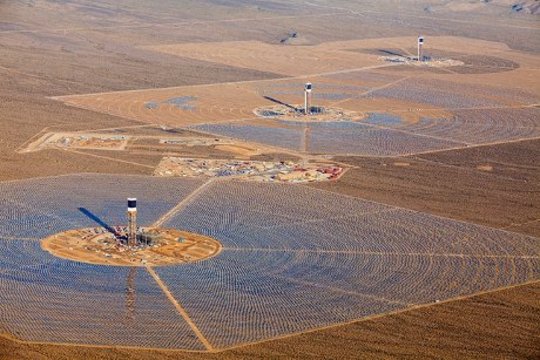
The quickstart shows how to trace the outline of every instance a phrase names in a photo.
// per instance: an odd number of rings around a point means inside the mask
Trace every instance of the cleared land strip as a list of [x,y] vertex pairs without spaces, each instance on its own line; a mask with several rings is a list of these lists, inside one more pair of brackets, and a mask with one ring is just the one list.
[[73,133],[91,133],[103,131],[112,131],[129,129],[146,128],[159,128],[159,125],[153,124],[145,124],[143,125],[134,125],[128,126],[114,127],[102,128],[94,129],[82,130],[70,131]]
[[156,282],[179,313],[187,323],[208,351],[214,351],[214,348],[191,319],[185,310],[177,300],[173,296],[167,287],[163,282],[156,272],[150,266],[146,266],[146,269]]
[[142,164],[135,162],[124,160],[106,156],[100,155],[95,154],[87,152],[83,152],[71,149],[63,149],[61,150],[77,154],[82,155],[98,158],[122,163],[143,167],[151,169],[155,169],[155,166],[150,165]]
[[174,207],[155,222],[150,226],[155,227],[159,227],[169,220],[174,216],[183,208],[189,204],[206,188],[213,183],[219,180],[219,178],[211,178],[203,184],[181,201]]
[[18,153],[35,139],[38,139],[41,135],[46,133],[49,128],[50,127],[46,127],[28,139],[15,149],[15,153],[16,151]]
[[[258,148],[262,150],[273,151],[294,156],[303,159],[310,159],[321,160],[325,157],[316,155],[306,154],[299,151],[287,148],[269,144],[256,141],[242,139],[224,135],[213,132],[197,129],[192,128],[188,126],[189,127],[180,127],[180,128],[195,132],[206,135],[209,135],[213,137],[218,137],[222,139],[236,142],[244,144],[250,146],[250,145]],[[345,165],[350,168],[355,167],[348,164],[342,163],[342,165]],[[244,120],[238,121],[234,120],[231,122],[238,122],[240,123],[249,120]],[[224,123],[229,123],[228,121]]]
[[[252,116],[252,117],[241,118],[230,120],[223,121],[223,123],[229,124],[234,123],[240,123],[254,120],[258,120],[261,118],[256,116]],[[210,121],[206,122],[203,122],[197,123],[197,126],[206,125],[210,125],[215,124],[215,121]],[[185,128],[191,131],[199,132],[198,130],[194,130],[188,127]],[[213,135],[215,136],[215,134],[207,133]],[[184,127],[179,127],[182,128]]]
[[[467,149],[473,148],[490,146],[503,144],[507,144],[526,141],[536,140],[540,140],[540,137],[532,137],[528,138],[523,138],[508,140],[504,140],[493,142],[467,145],[448,148],[423,151],[405,154],[397,155],[397,157],[411,157],[419,155],[423,155],[456,150]],[[396,157],[396,155],[392,156],[364,156],[367,157]]]
[[540,259],[540,255],[500,255],[478,254],[448,253],[433,253],[411,252],[387,252],[352,250],[325,250],[297,249],[285,248],[281,249],[259,248],[245,248],[223,247],[223,251],[241,251],[280,252],[303,253],[326,254],[345,254],[362,255],[385,256],[411,256],[416,257],[420,256],[435,257],[462,258],[481,258],[504,259]]
[[[407,76],[391,82],[385,84],[378,87],[375,87],[363,92],[358,95],[358,97],[361,97],[366,96],[376,91],[381,90],[386,88],[400,83],[409,79],[413,77],[412,74],[411,76]],[[335,106],[347,101],[351,100],[351,98],[347,98],[332,103],[331,106]]]
[[[118,91],[112,91],[93,93],[53,96],[47,98],[60,101],[66,101],[71,98],[77,98],[91,96],[108,95],[121,93],[125,94],[132,93],[147,92],[150,90],[169,90],[191,88],[200,88],[225,85],[234,85],[258,83],[264,82],[285,81],[297,79],[309,79],[315,77],[330,76],[377,69],[402,65],[399,63],[384,63],[386,64],[373,65],[357,68],[339,70],[327,72],[294,76],[285,76],[276,78],[251,80],[225,82],[205,84],[182,86],[165,87],[148,89],[138,89]],[[97,111],[91,107],[67,104],[71,106],[95,111]]]

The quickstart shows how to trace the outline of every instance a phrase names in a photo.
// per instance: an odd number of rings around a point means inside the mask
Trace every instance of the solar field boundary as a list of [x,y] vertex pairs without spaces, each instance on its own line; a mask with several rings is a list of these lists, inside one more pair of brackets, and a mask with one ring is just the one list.
[[[467,149],[528,141],[540,140],[540,136],[512,139],[483,143],[470,143],[424,134],[419,134],[409,131],[365,123],[358,123],[377,129],[403,133],[410,135],[428,138],[461,144],[459,146],[406,153],[381,155],[371,154],[345,153],[334,153],[330,156],[336,157],[343,156],[350,156],[370,158],[393,158],[406,157]],[[180,128],[207,135],[218,136],[222,138],[243,143],[250,145],[255,145],[279,152],[296,156],[302,159],[319,159],[324,158],[324,151],[310,153],[260,142],[224,135],[209,131],[202,130],[189,126],[181,126]],[[86,152],[82,152],[71,149],[55,149],[62,150],[86,156],[90,156],[147,168],[155,170],[155,166],[138,163],[109,157]],[[251,118],[219,122],[220,124],[240,123],[252,120]],[[55,175],[31,178],[35,179],[47,177],[77,175],[85,173],[72,173],[70,174]],[[356,166],[342,162],[338,162],[349,167],[356,168]],[[27,180],[25,179],[16,179],[12,180],[5,180],[0,182],[14,181]],[[197,125],[219,124],[215,122],[213,123],[202,123]],[[472,108],[466,108],[469,110],[476,110]],[[515,107],[504,107],[503,109],[510,108]],[[149,127],[156,124],[148,124]],[[526,106],[518,108],[528,108]],[[98,173],[88,173],[92,175]],[[87,130],[90,131],[98,131],[96,130]],[[83,130],[78,132],[85,132]]]
[[[368,154],[346,153],[337,153],[330,155],[333,157],[342,157],[347,156],[369,158],[403,158],[428,154],[459,150],[498,145],[516,143],[527,141],[531,141],[540,140],[540,136],[536,137],[524,138],[498,141],[488,143],[470,144],[463,143],[463,145],[454,147],[407,153],[403,153],[398,155],[378,155]],[[233,137],[220,135],[215,133],[199,130],[192,130],[210,135],[218,135],[222,137],[253,144],[258,144],[281,151],[284,153],[288,153],[302,157],[315,159],[323,156],[323,154],[294,152],[294,150],[286,148],[281,148],[275,145],[271,145],[254,141],[252,140],[246,141],[242,139]],[[337,162],[351,168],[357,168],[359,167],[343,162]],[[389,128],[383,128],[385,129],[392,130]],[[418,134],[412,134],[416,136]]]
[[[327,72],[293,76],[286,76],[268,79],[249,80],[226,82],[221,82],[205,84],[178,86],[155,88],[136,89],[128,90],[112,91],[93,93],[66,95],[49,96],[48,99],[64,102],[65,99],[91,96],[108,95],[119,93],[137,93],[152,90],[160,91],[163,90],[188,89],[193,88],[200,88],[225,85],[231,85],[248,84],[262,82],[272,82],[285,81],[299,79],[307,79],[317,77],[345,74],[389,67],[398,66],[402,64],[389,63],[387,64],[373,65],[357,68],[346,69]],[[80,106],[65,104],[76,108]]]
[[469,299],[474,297],[497,292],[534,284],[540,283],[540,280],[532,280],[519,284],[511,285],[479,292],[467,295],[455,297],[450,299],[442,300],[438,302],[431,302],[423,304],[413,305],[406,308],[390,311],[385,313],[377,314],[354,320],[317,328],[310,329],[300,332],[287,334],[282,336],[274,337],[259,341],[245,343],[225,348],[220,348],[219,351],[224,351],[247,346],[254,345],[276,340],[285,339],[301,335],[335,328],[362,322],[374,320],[411,311],[418,310],[435,306]]
[[[408,212],[427,215],[444,220],[456,222],[476,226],[481,227],[485,229],[496,230],[515,235],[519,235],[528,237],[536,239],[540,239],[539,237],[532,236],[506,230],[503,228],[497,228],[472,222],[442,216],[431,213],[424,212],[403,207],[391,204],[381,203],[372,200],[341,193],[334,192],[326,189],[314,188],[314,189],[331,194],[338,195],[353,199],[357,199],[361,200],[375,204],[388,206]],[[295,186],[299,186],[313,188],[308,185],[302,184],[295,184]]]
[[69,173],[56,175],[52,175],[38,176],[30,178],[15,179],[7,180],[0,180],[0,185],[5,184],[20,182],[30,182],[38,180],[45,180],[49,179],[69,177],[88,176],[92,176],[104,178],[123,177],[133,177],[146,178],[165,179],[167,178],[154,177],[150,175],[124,173],[120,174],[116,173],[107,173],[85,172],[77,172],[73,173]]
[[[231,346],[219,348],[215,348],[212,352],[217,353],[278,340],[290,338],[297,336],[359,323],[369,321],[380,319],[386,317],[423,309],[469,299],[480,296],[530,285],[540,283],[540,280],[532,280],[523,283],[506,286],[448,299],[437,302],[432,302],[410,306],[406,308],[391,311],[384,313],[367,316],[363,318],[316,328],[314,328],[303,331],[265,339],[260,341],[248,342]],[[96,345],[80,343],[27,341],[18,338],[7,332],[7,337],[16,342],[22,344],[58,346],[111,349],[144,350],[162,351],[184,353],[210,353],[209,351],[201,350],[179,349],[171,348],[145,347],[116,345],[112,346],[106,345]],[[0,334],[1,337],[5,334]]]
[[94,157],[94,158],[103,159],[111,161],[118,162],[131,165],[138,166],[154,170],[156,166],[148,165],[116,158],[102,155],[98,155],[93,153],[75,150],[76,149],[55,149],[61,151],[65,151],[80,155]]

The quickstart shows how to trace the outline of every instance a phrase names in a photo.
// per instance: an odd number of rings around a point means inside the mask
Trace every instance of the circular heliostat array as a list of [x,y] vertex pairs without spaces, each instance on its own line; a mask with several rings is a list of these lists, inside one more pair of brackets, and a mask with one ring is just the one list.
[[[251,182],[223,179],[212,181],[184,178],[165,178],[144,176],[74,175],[0,183],[0,328],[24,341],[214,351],[345,323],[373,316],[525,282],[540,278],[540,239],[327,192],[304,185]],[[137,263],[146,266],[111,266],[132,264],[115,253],[115,239],[102,231],[126,222],[125,197],[137,196],[137,222],[143,230],[160,229],[157,233],[167,239],[162,246],[139,251]],[[159,253],[162,259],[181,259],[181,262],[158,266]]]

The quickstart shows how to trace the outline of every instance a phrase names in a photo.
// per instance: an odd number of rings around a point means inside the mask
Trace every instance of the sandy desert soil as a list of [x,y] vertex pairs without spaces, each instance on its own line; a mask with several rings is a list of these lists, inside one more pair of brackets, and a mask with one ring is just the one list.
[[[301,2],[279,1],[183,1],[181,5],[172,1],[143,2],[127,0],[112,2],[73,0],[20,0],[0,3],[0,181],[72,173],[107,173],[152,174],[162,156],[133,152],[49,149],[21,155],[16,151],[48,131],[79,131],[131,127],[131,134],[160,133],[136,116],[115,117],[126,109],[97,112],[69,106],[48,97],[55,96],[250,81],[264,81],[302,73],[279,58],[266,65],[222,60],[224,52],[215,54],[207,50],[185,56],[172,55],[179,49],[206,49],[211,43],[256,44],[256,51],[275,52],[281,40],[293,31],[299,33],[299,45],[290,54],[306,57],[306,45],[327,50],[330,42],[355,45],[359,40],[365,48],[349,47],[344,65],[308,63],[319,69],[314,72],[339,71],[358,59],[370,66],[379,55],[364,51],[380,47],[380,38],[413,37],[424,31],[431,36],[447,36],[448,53],[462,58],[466,65],[452,72],[422,72],[417,69],[378,68],[377,74],[396,78],[377,84],[363,83],[375,87],[421,74],[426,80],[438,76],[459,80],[471,94],[477,84],[503,89],[511,79],[516,88],[533,92],[538,99],[538,55],[540,48],[538,17],[527,13],[532,3],[527,1],[524,11],[511,11],[509,1],[495,1],[480,5],[462,1],[430,7],[436,1],[350,1],[342,0]],[[7,335],[0,337],[0,359],[132,359],[269,358],[355,358],[540,358],[538,333],[540,285],[536,283],[330,329],[213,354],[25,344]],[[540,237],[540,170],[534,159],[540,158],[540,140],[525,141],[401,157],[370,158],[345,156],[334,159],[353,166],[338,182],[312,185],[322,189]],[[192,114],[190,123],[212,120],[226,120],[250,115],[253,107],[267,104],[255,96],[252,85],[216,85],[222,96],[207,114]],[[462,53],[456,39],[475,38],[470,44],[492,44],[490,58],[478,57],[470,46]],[[388,102],[354,100],[340,105],[366,110],[377,110],[388,106]],[[276,151],[251,157],[260,160],[297,160],[297,154]],[[426,105],[398,99],[393,102],[397,112]],[[244,89],[245,100],[235,107],[230,89]],[[338,80],[349,85],[362,85],[345,73]],[[384,46],[412,52],[411,47],[399,42]],[[221,157],[225,151],[205,151],[202,156]],[[441,114],[440,109],[421,110]],[[418,115],[403,115],[417,121]],[[171,90],[148,90],[157,93]]]
[[[322,183],[310,185],[315,187],[425,212],[500,228],[507,228],[517,232],[522,231],[534,236],[540,235],[537,228],[540,199],[538,176],[540,169],[533,159],[540,155],[540,140],[535,140],[451,151],[446,151],[423,155],[397,158],[383,158],[339,157],[335,159],[357,167],[350,170],[336,183]],[[476,167],[489,163],[493,170],[484,172]]]

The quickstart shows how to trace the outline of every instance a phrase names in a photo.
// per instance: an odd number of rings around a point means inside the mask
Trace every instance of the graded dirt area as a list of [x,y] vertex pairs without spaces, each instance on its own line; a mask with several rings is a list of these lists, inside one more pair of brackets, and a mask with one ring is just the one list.
[[129,139],[128,137],[120,135],[108,134],[99,134],[95,133],[87,134],[61,133],[46,133],[41,137],[20,150],[21,153],[41,150],[47,148],[66,148],[91,149],[114,150],[124,150]]
[[[142,244],[132,249],[125,245],[120,243],[115,234],[104,228],[90,228],[84,229],[71,230],[48,237],[41,242],[42,248],[55,256],[75,261],[93,264],[115,266],[159,266],[188,263],[204,260],[217,255],[221,249],[220,243],[215,239],[198,234],[172,229],[151,228],[141,230],[146,236],[150,236],[154,239],[147,244]],[[119,231],[125,232],[125,228]]]

